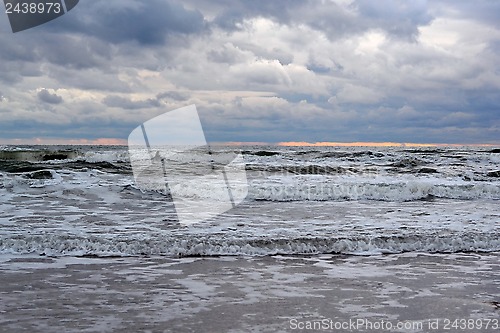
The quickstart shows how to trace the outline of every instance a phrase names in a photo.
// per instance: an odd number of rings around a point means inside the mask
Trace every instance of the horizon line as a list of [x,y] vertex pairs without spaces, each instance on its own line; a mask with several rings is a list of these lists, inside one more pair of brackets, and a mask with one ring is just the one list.
[[[333,141],[310,142],[304,141],[291,141],[273,142],[251,141],[223,141],[219,142],[212,142],[208,144],[213,145],[240,146],[269,146],[292,147],[441,147],[480,146],[487,147],[500,146],[500,143],[420,143],[416,142],[370,141],[337,142]],[[123,146],[129,145],[126,139],[112,138],[82,139],[41,138],[34,138],[32,139],[0,139],[0,145],[78,145]]]

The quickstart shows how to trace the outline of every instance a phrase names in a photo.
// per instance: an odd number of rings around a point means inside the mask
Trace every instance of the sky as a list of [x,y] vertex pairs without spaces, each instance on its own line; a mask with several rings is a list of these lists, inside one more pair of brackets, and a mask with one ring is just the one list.
[[77,7],[58,19],[23,32],[11,33],[6,13],[0,12],[0,143],[125,143],[130,132],[142,123],[158,115],[192,104],[196,104],[208,142],[395,142],[473,144],[500,144],[500,1],[486,0],[467,1],[323,0],[182,0],[81,0]]

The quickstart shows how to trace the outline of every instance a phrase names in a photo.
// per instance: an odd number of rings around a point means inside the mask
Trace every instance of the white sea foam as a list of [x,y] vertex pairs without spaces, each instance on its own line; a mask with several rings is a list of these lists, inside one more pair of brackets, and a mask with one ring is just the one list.
[[[256,148],[245,154],[249,184],[247,199],[234,209],[209,221],[184,228],[177,223],[175,207],[163,193],[168,177],[145,177],[141,184],[135,183],[128,162],[126,148],[69,148],[78,158],[61,160],[58,151],[47,159],[39,148],[26,156],[8,153],[0,163],[0,253],[7,253],[81,256],[86,255],[165,255],[169,256],[228,255],[253,255],[334,253],[367,254],[414,251],[425,252],[500,251],[500,237],[498,205],[500,198],[500,180],[488,173],[498,170],[496,155],[481,151],[399,151],[395,149],[382,149],[372,152],[353,149],[308,151],[273,148],[273,153]],[[196,157],[179,163],[177,183],[171,183],[187,199],[209,205],[227,192],[189,176],[193,172],[204,176],[213,171],[204,159]],[[145,149],[141,155],[147,163],[151,157]],[[223,157],[218,163],[219,168],[227,163]],[[215,160],[224,154],[214,153]]]
[[81,256],[86,255],[109,256],[113,255],[122,256],[153,255],[182,256],[254,255],[301,254],[335,253],[344,254],[357,254],[361,255],[383,253],[423,252],[434,253],[444,252],[448,253],[461,252],[491,252],[500,250],[500,234],[475,234],[465,235],[458,233],[441,236],[437,234],[429,235],[401,235],[370,237],[336,238],[314,237],[305,237],[293,239],[287,239],[259,237],[232,237],[217,235],[192,235],[180,238],[169,236],[153,238],[140,238],[132,239],[122,238],[112,239],[97,236],[81,238],[77,237],[56,235],[28,236],[21,238],[0,238],[0,254],[43,254],[53,256]]
[[378,177],[374,179],[364,179],[360,177],[297,176],[296,176],[290,177],[280,177],[255,181],[251,184],[249,198],[256,200],[279,201],[318,201],[341,200],[370,200],[393,201],[407,201],[424,199],[430,197],[464,200],[479,199],[500,199],[500,182],[476,182],[407,176],[391,177]]
[[127,162],[129,158],[128,152],[119,150],[113,150],[109,151],[89,151],[84,154],[83,159],[84,161],[92,163],[103,162],[107,162],[111,163],[116,162]]
[[[30,187],[31,188],[42,188],[48,186],[55,186],[61,184],[63,180],[62,176],[54,170],[47,169],[40,171],[17,175],[0,174],[0,188],[11,189],[9,190],[16,189],[16,191],[20,191],[24,188]],[[37,173],[44,172],[45,176],[41,178],[37,178],[35,173]]]

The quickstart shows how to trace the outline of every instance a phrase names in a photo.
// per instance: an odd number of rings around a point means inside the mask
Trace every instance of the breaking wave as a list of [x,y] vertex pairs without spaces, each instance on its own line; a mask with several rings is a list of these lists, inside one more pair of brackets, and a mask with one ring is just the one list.
[[438,253],[475,252],[492,252],[500,250],[500,233],[456,233],[445,234],[401,235],[344,238],[340,237],[315,237],[277,238],[255,237],[249,238],[216,234],[167,236],[141,239],[137,238],[109,239],[97,236],[89,237],[83,237],[56,235],[47,235],[0,238],[0,253],[17,254],[34,254],[54,256],[135,256],[153,255],[176,256],[184,257],[189,256],[277,255],[322,254],[326,253],[363,255],[371,254],[415,252]]
[[350,180],[342,179],[331,179],[324,177],[315,178],[309,178],[277,179],[273,182],[267,181],[255,181],[250,188],[249,198],[254,200],[273,201],[337,201],[348,200],[409,201],[436,198],[465,200],[482,199],[500,200],[500,184],[496,182],[472,182],[444,181],[436,178],[422,179],[415,178],[410,180],[386,179],[379,181],[364,181],[354,177]]

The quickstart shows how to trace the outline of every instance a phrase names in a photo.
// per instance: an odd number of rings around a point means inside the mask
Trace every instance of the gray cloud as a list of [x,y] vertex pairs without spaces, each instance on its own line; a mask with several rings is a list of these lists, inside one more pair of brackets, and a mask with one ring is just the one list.
[[50,93],[48,90],[44,89],[43,89],[37,93],[37,96],[40,101],[51,104],[59,104],[63,102],[63,98],[54,93],[55,94]]
[[47,27],[51,29],[58,29],[62,26],[72,32],[77,32],[84,35],[91,36],[113,43],[134,42],[144,45],[162,45],[168,36],[174,34],[191,34],[203,32],[205,26],[204,17],[199,11],[186,9],[179,1],[160,0],[136,1],[132,0],[92,0],[80,5],[77,9],[79,13],[71,17],[66,17],[59,26]]
[[185,92],[175,91],[167,91],[169,92],[164,92],[157,95],[156,98],[158,101],[165,100],[183,101],[187,101],[189,98],[189,94]]
[[418,27],[430,23],[434,18],[429,11],[427,0],[406,1],[390,0],[380,0],[376,2],[368,0],[357,0],[353,5],[358,9],[360,16],[366,19],[368,26],[375,27],[379,27],[393,36],[413,39],[418,33]]
[[214,1],[209,4],[212,8],[204,7],[208,5],[199,0],[191,1],[195,6],[199,6],[206,11],[216,10],[216,15],[213,21],[217,26],[226,30],[240,30],[239,24],[244,20],[248,18],[259,16],[270,18],[282,23],[289,23],[294,12],[300,7],[303,2],[302,0],[282,0],[268,1],[264,0],[244,1],[218,0]]
[[[83,69],[97,67],[106,67],[112,60],[111,51],[108,45],[99,40],[92,38],[87,38],[83,39],[73,36],[63,35],[51,36],[49,35],[40,42],[35,50],[46,61],[59,66],[64,67],[74,68],[78,70]],[[39,57],[38,61],[42,60]]]
[[111,96],[106,96],[103,100],[103,104],[109,107],[113,107],[125,109],[127,110],[142,109],[161,106],[157,99],[152,99],[133,101],[130,99],[123,97],[109,95]]
[[215,15],[214,24],[223,29],[231,31],[244,29],[241,24],[248,18],[257,17],[263,17],[271,19],[283,24],[305,24],[326,33],[328,37],[334,39],[351,34],[373,29],[383,29],[395,37],[411,39],[418,33],[418,26],[429,23],[433,19],[426,0],[422,0],[407,2],[392,0],[373,1],[367,0],[356,0],[349,4],[343,5],[333,1],[301,0],[284,0],[268,1],[264,0],[246,1],[214,0],[207,4],[200,0],[187,0],[191,4]]
[[498,14],[500,11],[500,4],[498,1],[482,0],[477,0],[473,2],[465,1],[441,0],[435,4],[434,3],[436,13],[439,15],[450,15],[448,16],[464,19],[472,19],[492,25],[499,29],[500,26],[500,22],[498,18]]
[[0,116],[0,134],[7,138],[54,133],[62,137],[109,137],[126,138],[129,131],[142,122],[163,112],[194,103],[203,115],[208,137],[214,141],[339,141],[498,142],[500,125],[500,3],[484,0],[470,3],[447,0],[402,2],[394,0],[276,1],[213,0],[209,2],[198,0],[87,0],[63,17],[25,33],[0,35],[0,90],[8,99],[3,98]]

